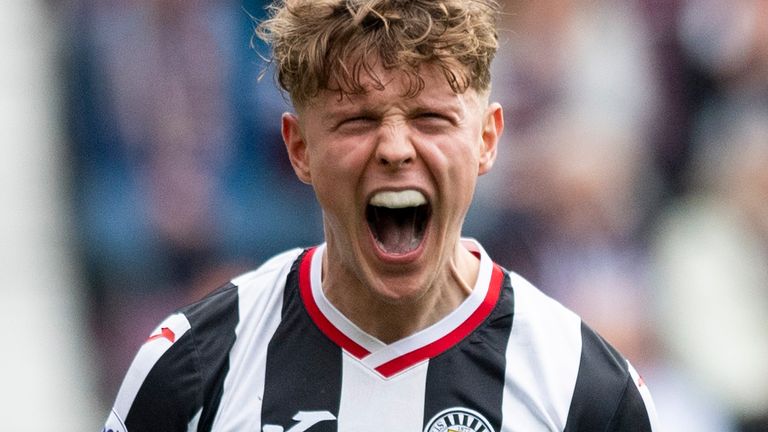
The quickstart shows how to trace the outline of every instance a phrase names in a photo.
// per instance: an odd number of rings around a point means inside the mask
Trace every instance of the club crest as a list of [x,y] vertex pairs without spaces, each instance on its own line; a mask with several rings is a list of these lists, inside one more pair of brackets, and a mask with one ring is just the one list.
[[479,412],[465,408],[460,408],[456,407],[447,409],[434,416],[427,425],[423,432],[495,432],[488,421]]

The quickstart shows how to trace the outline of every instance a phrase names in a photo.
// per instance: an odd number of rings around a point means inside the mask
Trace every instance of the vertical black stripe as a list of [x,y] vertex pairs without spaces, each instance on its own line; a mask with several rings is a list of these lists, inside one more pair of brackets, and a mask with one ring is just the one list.
[[499,431],[502,417],[501,411],[505,374],[505,353],[511,329],[514,309],[514,298],[508,275],[505,273],[502,290],[497,304],[487,320],[464,340],[444,353],[430,360],[427,374],[425,404],[424,425],[437,414],[446,409],[455,407],[472,409],[483,415],[490,423],[494,430]]
[[[303,253],[294,264],[287,278],[282,311],[282,320],[268,346],[266,366],[266,378],[262,412],[262,425],[276,425],[288,430],[296,423],[292,418],[300,411],[327,411],[337,417],[340,401],[342,366],[342,350],[329,340],[314,324],[304,308],[299,294],[298,273],[299,264],[304,257]],[[312,432],[332,432],[337,430],[337,421],[322,421],[311,427]]]
[[651,432],[652,430],[645,403],[638,389],[630,376],[627,381],[626,388],[615,414],[606,430],[626,432]]
[[221,397],[223,382],[229,368],[229,351],[235,340],[235,328],[238,321],[237,288],[230,284],[218,290],[199,302],[181,310],[190,323],[191,328],[169,348],[153,367],[142,384],[126,420],[128,431],[185,431],[189,422],[202,407],[203,411],[198,431],[209,431]]
[[230,283],[205,298],[201,301],[183,310],[191,325],[191,335],[195,340],[195,345],[199,359],[203,393],[202,412],[198,426],[198,432],[206,432],[210,431],[222,397],[224,382],[229,369],[229,353],[236,339],[235,329],[239,322],[238,288]]
[[[648,416],[641,398],[632,381],[626,361],[617,351],[586,325],[582,322],[582,350],[578,375],[566,425],[564,432],[586,432],[600,430],[608,430],[620,432],[637,431],[650,431]],[[608,428],[609,424],[622,423],[622,428]]]
[[192,338],[188,331],[169,348],[155,364],[143,382],[124,422],[129,431],[161,432],[186,430],[187,425],[198,409],[201,403],[199,398],[201,381],[198,367],[195,360],[195,350]]

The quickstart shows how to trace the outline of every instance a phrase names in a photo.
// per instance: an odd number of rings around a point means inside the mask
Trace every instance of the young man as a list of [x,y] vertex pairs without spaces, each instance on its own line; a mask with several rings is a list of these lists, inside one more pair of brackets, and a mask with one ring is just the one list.
[[272,17],[258,27],[261,36],[271,43],[281,85],[289,92],[296,112],[282,117],[282,131],[289,158],[300,180],[313,186],[324,215],[325,244],[286,252],[165,320],[140,350],[125,379],[104,430],[115,431],[359,431],[392,430],[421,432],[651,431],[655,416],[647,390],[630,364],[571,313],[516,275],[496,265],[477,242],[461,238],[461,228],[479,176],[492,169],[503,124],[501,106],[489,102],[489,66],[496,48],[495,4],[489,0],[287,0],[275,4]]

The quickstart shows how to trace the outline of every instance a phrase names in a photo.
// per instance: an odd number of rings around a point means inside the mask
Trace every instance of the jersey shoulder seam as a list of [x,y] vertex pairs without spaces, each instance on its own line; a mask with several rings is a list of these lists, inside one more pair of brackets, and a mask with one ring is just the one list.
[[196,335],[196,328],[190,326],[188,332],[191,339],[192,347],[194,354],[193,362],[195,375],[196,389],[196,399],[195,408],[205,409],[204,404],[205,399],[203,394],[202,361],[198,346]]
[[629,388],[630,384],[634,385],[633,384],[632,377],[628,374],[621,396],[617,400],[616,407],[614,408],[613,413],[606,425],[605,432],[610,432],[608,428],[612,426],[615,418],[619,414],[619,410],[622,406],[622,402],[627,395]]

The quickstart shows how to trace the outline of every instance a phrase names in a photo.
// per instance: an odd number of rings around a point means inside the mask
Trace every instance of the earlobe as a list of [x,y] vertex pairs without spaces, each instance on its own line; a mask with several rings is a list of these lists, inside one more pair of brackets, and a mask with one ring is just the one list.
[[299,125],[299,119],[295,114],[289,113],[284,113],[282,117],[281,126],[281,133],[288,153],[289,159],[298,178],[303,182],[307,184],[311,184],[311,176],[308,151],[307,146]]
[[496,159],[498,142],[503,131],[504,126],[503,111],[501,105],[497,103],[492,103],[488,107],[484,116],[482,138],[482,146],[479,160],[478,173],[482,175],[490,171]]

